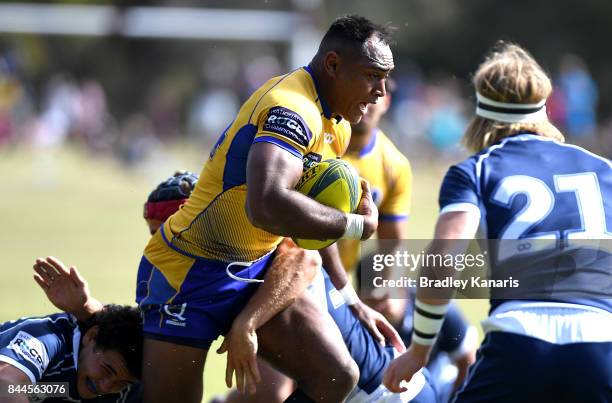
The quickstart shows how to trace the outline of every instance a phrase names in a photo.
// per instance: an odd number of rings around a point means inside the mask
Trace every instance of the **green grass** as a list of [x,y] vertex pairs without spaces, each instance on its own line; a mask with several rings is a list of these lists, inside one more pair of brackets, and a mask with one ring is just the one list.
[[[32,279],[32,265],[36,257],[54,255],[70,265],[76,265],[89,282],[92,293],[103,302],[133,304],[136,270],[144,247],[149,237],[142,215],[142,204],[153,186],[180,167],[199,173],[205,150],[194,150],[187,147],[175,147],[163,157],[135,170],[127,170],[112,160],[98,157],[74,149],[0,152],[0,170],[3,174],[0,201],[0,258],[0,322],[23,316],[42,315],[56,311]],[[437,212],[436,196],[444,168],[427,165],[416,165],[412,215],[409,226],[411,237],[424,239],[431,237]],[[205,400],[226,390],[223,382],[225,365],[225,358],[214,353],[219,343],[215,343],[209,352],[205,374]],[[467,301],[464,305],[469,320],[476,322],[484,317],[486,306],[482,301]]]

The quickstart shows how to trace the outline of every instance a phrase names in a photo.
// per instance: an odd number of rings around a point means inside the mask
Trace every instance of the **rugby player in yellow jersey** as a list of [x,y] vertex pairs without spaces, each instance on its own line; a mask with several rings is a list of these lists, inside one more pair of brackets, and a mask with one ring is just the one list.
[[[357,123],[367,111],[367,106],[385,95],[385,81],[393,63],[386,30],[361,17],[349,16],[336,20],[324,37],[317,53],[308,66],[268,81],[244,103],[237,116],[220,137],[202,171],[201,179],[186,204],[164,224],[147,245],[138,271],[137,300],[143,310],[145,339],[143,370],[144,401],[149,402],[199,402],[203,391],[202,374],[208,348],[213,340],[229,331],[233,320],[248,300],[273,257],[274,249],[284,236],[303,238],[340,238],[367,239],[376,230],[378,218],[367,184],[357,214],[346,214],[318,203],[293,190],[304,168],[323,159],[338,157],[344,153],[350,134],[348,122]],[[354,385],[331,386],[325,391],[316,388],[316,372],[300,386],[309,397],[340,402]],[[334,333],[321,332],[326,339],[318,346],[326,353],[327,367],[345,366],[350,357],[346,349],[334,348]],[[338,252],[331,248],[321,254],[335,286],[342,290],[347,281],[341,266],[333,262]],[[292,334],[282,334],[279,343],[290,341]],[[237,376],[239,387],[246,381]]]
[[[407,222],[410,214],[413,176],[411,166],[408,160],[382,131],[378,126],[391,104],[392,81],[387,81],[387,94],[380,102],[370,107],[360,122],[352,125],[352,135],[347,151],[343,158],[356,168],[360,175],[370,183],[373,200],[379,209],[377,238],[386,240],[380,245],[385,247],[384,253],[391,253],[399,246],[399,242],[407,237]],[[376,298],[368,298],[367,302],[388,318],[395,318],[403,315],[405,300],[388,298],[383,295]],[[360,250],[360,241],[344,239],[337,242],[343,265],[347,271],[352,272],[359,262]]]
[[[379,122],[390,106],[391,101],[390,90],[391,80],[386,80],[387,94],[375,104],[369,106],[367,112],[358,123],[352,125],[351,141],[343,158],[357,169],[361,177],[367,180],[371,188],[374,203],[378,206],[379,214],[377,233],[379,239],[386,239],[385,244],[393,249],[397,246],[392,240],[399,242],[407,236],[406,226],[410,209],[412,185],[412,173],[409,161],[392,143],[378,127]],[[264,378],[263,383],[270,386],[258,390],[256,395],[242,398],[235,394],[231,395],[228,401],[237,402],[258,401],[278,401],[280,396],[286,396],[293,386],[292,380],[262,364]],[[360,254],[360,240],[340,239],[337,244],[343,267],[350,272],[357,265]],[[382,313],[392,318],[403,317],[406,299],[371,298],[366,301]],[[384,336],[375,328],[370,331],[377,339],[384,340]]]
[[[398,240],[405,239],[407,235],[406,225],[410,212],[412,188],[412,170],[408,160],[382,131],[378,126],[382,117],[387,111],[391,102],[388,82],[387,88],[388,94],[376,104],[371,106],[360,122],[352,125],[352,136],[347,150],[343,158],[356,168],[362,178],[366,179],[370,185],[373,199],[379,210],[379,217],[377,235],[379,239]],[[338,246],[344,267],[351,272],[359,260],[359,241],[351,240],[341,240]]]

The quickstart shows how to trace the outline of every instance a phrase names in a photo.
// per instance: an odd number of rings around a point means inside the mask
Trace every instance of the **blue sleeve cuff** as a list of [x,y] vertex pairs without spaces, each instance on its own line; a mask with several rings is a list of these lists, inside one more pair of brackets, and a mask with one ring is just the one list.
[[388,221],[401,221],[408,220],[409,216],[410,215],[401,215],[383,214],[379,214],[379,220]]
[[264,142],[270,143],[276,145],[300,159],[304,158],[303,157],[302,153],[290,144],[284,141],[272,136],[261,136],[254,139],[253,143]]

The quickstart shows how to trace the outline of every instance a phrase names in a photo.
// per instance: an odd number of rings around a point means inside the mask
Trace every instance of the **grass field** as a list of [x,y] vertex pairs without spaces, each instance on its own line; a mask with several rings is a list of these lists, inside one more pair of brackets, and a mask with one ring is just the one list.
[[[142,204],[153,186],[179,168],[189,169],[198,173],[206,152],[187,147],[178,147],[164,157],[137,169],[127,170],[113,160],[96,157],[76,149],[0,151],[0,170],[2,177],[0,204],[0,223],[4,229],[0,232],[1,279],[0,284],[0,322],[23,316],[47,314],[55,310],[32,279],[32,265],[36,257],[54,255],[68,264],[76,265],[88,280],[93,294],[105,302],[133,304],[136,271],[143,249],[148,239],[148,232],[142,217]],[[416,165],[412,216],[409,229],[412,238],[431,238],[437,210],[436,194],[445,168],[426,165]],[[225,358],[214,353],[215,344],[209,353],[205,375],[205,400],[226,390],[223,383]],[[486,306],[482,301],[464,301],[463,305],[470,321],[475,322],[484,317]]]

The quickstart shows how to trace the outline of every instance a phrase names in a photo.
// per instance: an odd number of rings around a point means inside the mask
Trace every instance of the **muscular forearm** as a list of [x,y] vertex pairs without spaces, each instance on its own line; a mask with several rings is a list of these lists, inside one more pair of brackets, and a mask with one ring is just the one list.
[[338,210],[324,205],[302,194],[294,189],[304,171],[301,160],[274,145],[260,142],[252,145],[247,164],[247,193],[246,212],[250,222],[257,227],[281,236],[306,239],[337,239],[343,236],[355,239],[368,239],[376,229],[378,218],[377,210],[372,199],[368,183],[362,182],[362,197],[354,215],[348,215]]
[[[436,336],[442,325],[448,307],[449,301],[454,295],[455,287],[440,288],[430,287],[428,288],[419,288],[417,292],[416,309],[414,319],[414,328],[413,345],[415,340],[421,344],[433,344]],[[435,238],[428,249],[428,254],[432,256],[438,255],[443,256],[456,256],[464,253],[471,238],[475,235],[478,225],[479,217],[466,212],[452,212],[441,215],[436,223]],[[430,279],[449,278],[458,278],[461,270],[455,270],[454,266],[434,265],[423,265],[420,275]],[[437,319],[430,319],[434,315]]]
[[256,330],[262,326],[270,319],[287,307],[300,296],[312,281],[320,267],[321,261],[315,252],[304,250],[296,247],[291,240],[285,240],[279,248],[272,264],[264,278],[264,282],[257,290],[247,305],[238,316],[234,322],[235,326],[250,330]]
[[250,206],[252,211],[250,215],[254,224],[259,227],[275,234],[294,238],[315,239],[336,239],[341,237],[345,232],[347,220],[345,214],[338,210],[323,205],[292,189],[277,189],[262,196],[257,206]]

